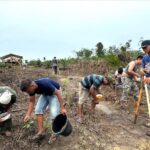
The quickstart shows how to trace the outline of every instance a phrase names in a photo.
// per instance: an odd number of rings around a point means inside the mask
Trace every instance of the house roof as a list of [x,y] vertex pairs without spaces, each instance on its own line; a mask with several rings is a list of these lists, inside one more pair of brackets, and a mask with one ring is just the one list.
[[16,57],[22,59],[23,59],[23,57],[15,54],[9,54],[5,55],[1,57],[0,58],[0,59],[4,59],[9,57],[13,57],[11,56]]

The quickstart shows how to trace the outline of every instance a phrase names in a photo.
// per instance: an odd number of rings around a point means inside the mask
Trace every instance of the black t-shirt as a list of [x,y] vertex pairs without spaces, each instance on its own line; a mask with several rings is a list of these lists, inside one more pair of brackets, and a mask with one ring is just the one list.
[[48,78],[40,78],[42,79],[35,80],[35,82],[38,86],[38,87],[35,92],[34,94],[30,95],[31,96],[35,95],[36,94],[50,95],[49,96],[53,95],[53,94],[56,88],[57,89],[59,90],[60,89],[60,85],[56,82]]

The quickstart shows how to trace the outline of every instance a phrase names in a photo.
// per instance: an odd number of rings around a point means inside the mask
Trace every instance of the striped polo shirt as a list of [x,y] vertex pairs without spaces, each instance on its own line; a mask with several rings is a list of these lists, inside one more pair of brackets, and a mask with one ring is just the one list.
[[83,78],[81,81],[82,86],[87,89],[91,89],[89,88],[93,85],[97,88],[101,85],[104,79],[104,76],[100,75],[93,74],[89,75]]

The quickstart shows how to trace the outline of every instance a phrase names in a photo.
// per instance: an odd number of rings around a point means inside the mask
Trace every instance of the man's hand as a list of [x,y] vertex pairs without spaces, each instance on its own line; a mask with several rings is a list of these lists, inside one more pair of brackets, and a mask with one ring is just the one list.
[[140,70],[140,74],[144,76],[148,71],[148,69],[147,68],[143,68]]
[[60,105],[60,112],[64,115],[65,115],[67,111],[66,110],[64,107],[63,103],[63,99],[61,94],[61,90],[59,90],[55,89],[54,93],[58,98]]
[[94,98],[92,102],[96,105],[97,103],[98,105],[100,101],[96,98],[95,99]]
[[150,77],[146,78],[145,77],[144,82],[148,84],[150,83]]
[[28,122],[31,118],[31,116],[27,115],[24,117],[24,122]]
[[141,78],[139,77],[135,77],[135,81],[138,82],[142,81],[141,80]]
[[61,112],[64,116],[67,112],[65,108],[61,108]]

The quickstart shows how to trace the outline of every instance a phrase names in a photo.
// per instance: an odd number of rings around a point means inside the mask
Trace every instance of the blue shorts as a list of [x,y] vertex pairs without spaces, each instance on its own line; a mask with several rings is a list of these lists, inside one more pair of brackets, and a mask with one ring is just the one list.
[[58,100],[58,97],[55,95],[49,96],[45,95],[41,95],[38,100],[37,104],[35,108],[35,112],[36,116],[38,114],[44,114],[44,112],[47,106],[49,106],[50,110],[51,119],[54,119],[59,113],[60,115],[60,104]]

